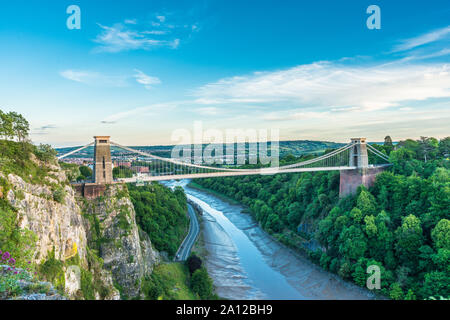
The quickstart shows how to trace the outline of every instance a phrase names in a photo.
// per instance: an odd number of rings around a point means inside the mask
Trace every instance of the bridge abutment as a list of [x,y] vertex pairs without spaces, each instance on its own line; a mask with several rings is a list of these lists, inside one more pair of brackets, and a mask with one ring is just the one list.
[[340,188],[339,193],[341,198],[347,196],[356,194],[357,188],[362,185],[368,188],[372,187],[375,181],[377,175],[385,169],[381,167],[377,167],[375,168],[365,168],[350,170],[344,170],[340,171]]

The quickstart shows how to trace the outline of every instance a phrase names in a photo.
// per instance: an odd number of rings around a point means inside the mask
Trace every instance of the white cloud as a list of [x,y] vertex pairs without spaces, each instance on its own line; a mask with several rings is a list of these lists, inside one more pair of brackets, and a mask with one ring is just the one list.
[[393,51],[396,52],[410,50],[417,47],[434,42],[447,38],[450,34],[450,26],[448,26],[443,28],[412,38],[401,41],[401,43],[395,47]]
[[120,23],[110,27],[98,24],[102,30],[100,34],[93,41],[101,45],[94,50],[97,52],[108,52],[112,53],[133,50],[148,50],[159,47],[165,47],[176,48],[179,44],[179,39],[158,39],[147,37],[150,35],[155,35],[159,33],[156,31],[138,31],[130,29],[126,26]]
[[157,112],[163,110],[168,110],[172,109],[177,106],[178,102],[173,102],[171,103],[165,103],[155,104],[147,106],[136,108],[113,114],[103,119],[100,123],[108,124],[112,124],[116,123],[121,120],[135,116],[140,118],[145,115],[146,117],[154,112]]
[[288,105],[292,108],[303,108],[318,109],[328,111],[332,109],[352,111],[363,110],[377,110],[397,106],[403,101],[450,97],[450,64],[416,64],[394,63],[371,66],[351,66],[329,62],[319,62],[314,64],[303,65],[280,71],[255,73],[247,76],[239,76],[222,79],[214,83],[205,85],[194,92],[197,100],[210,103],[266,103],[276,107],[276,105]]
[[126,24],[131,24],[135,25],[137,24],[137,20],[135,19],[127,19],[123,22]]
[[98,72],[93,71],[81,70],[75,70],[69,69],[60,72],[61,76],[69,80],[90,85],[104,86],[121,87],[127,86],[127,76],[115,76],[105,75]]
[[147,89],[151,89],[152,87],[152,85],[158,84],[162,83],[161,82],[159,78],[150,76],[139,70],[135,69],[136,74],[134,76],[137,82],[143,85]]
[[164,23],[166,21],[166,17],[161,15],[155,17],[159,20],[160,23]]

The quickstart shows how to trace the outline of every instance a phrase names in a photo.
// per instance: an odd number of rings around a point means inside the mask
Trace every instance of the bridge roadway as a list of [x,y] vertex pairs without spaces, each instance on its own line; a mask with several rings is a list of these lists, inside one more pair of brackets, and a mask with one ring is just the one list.
[[127,178],[122,178],[117,180],[118,182],[127,183],[133,183],[137,181],[147,182],[150,181],[166,181],[170,180],[193,179],[200,178],[223,177],[234,176],[257,175],[270,175],[284,173],[305,172],[328,171],[332,171],[353,170],[358,168],[356,167],[340,166],[338,167],[328,167],[306,168],[298,168],[278,170],[277,168],[272,168],[252,169],[248,171],[232,171],[222,172],[204,173],[182,174],[155,176],[147,176]]
[[192,205],[188,203],[188,211],[190,218],[190,226],[188,234],[182,243],[175,256],[174,261],[186,261],[189,256],[192,248],[198,236],[200,228],[199,227],[199,223],[195,211],[192,206]]

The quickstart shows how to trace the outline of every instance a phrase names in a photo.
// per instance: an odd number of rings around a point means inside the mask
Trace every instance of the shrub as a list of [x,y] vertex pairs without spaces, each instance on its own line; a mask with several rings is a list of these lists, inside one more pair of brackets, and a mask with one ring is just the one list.
[[53,200],[59,203],[64,204],[64,200],[66,195],[65,189],[61,187],[57,187],[53,192]]
[[206,267],[205,269],[204,267],[199,269],[194,272],[191,278],[191,289],[192,289],[194,293],[198,294],[200,298],[206,300],[206,299],[210,299],[213,293],[213,283],[207,272]]
[[193,254],[187,259],[186,263],[189,269],[191,275],[197,270],[201,268],[202,266],[202,261],[199,257],[194,254]]

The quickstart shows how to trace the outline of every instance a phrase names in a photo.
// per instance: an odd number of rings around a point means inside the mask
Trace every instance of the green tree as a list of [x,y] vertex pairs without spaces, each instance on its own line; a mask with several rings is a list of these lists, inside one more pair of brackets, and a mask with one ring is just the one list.
[[403,291],[399,284],[399,283],[396,282],[391,285],[389,296],[390,294],[391,299],[396,300],[402,300],[403,298]]
[[1,109],[0,111],[0,137],[4,137],[2,138],[7,139],[14,137],[13,129],[12,124],[12,120],[9,114],[4,113]]
[[395,246],[397,255],[402,263],[412,269],[416,268],[418,259],[419,249],[423,243],[423,238],[421,224],[420,219],[413,215],[409,215],[403,219],[402,225],[396,230],[396,242]]
[[29,124],[27,120],[20,114],[16,112],[12,112],[8,113],[9,118],[10,117],[12,125],[12,129],[14,136],[19,140],[17,141],[21,142],[28,137],[29,129]]
[[191,281],[191,287],[193,291],[194,292],[198,294],[200,298],[205,300],[211,298],[213,291],[213,283],[207,272],[207,271],[204,267],[197,270],[192,274]]
[[84,165],[80,166],[79,168],[81,175],[85,177],[86,178],[92,177],[93,173],[92,169],[86,166],[82,166]]
[[384,142],[384,149],[389,156],[390,153],[393,149],[394,148],[392,139],[389,135],[385,137]]
[[448,250],[450,250],[450,220],[445,219],[441,219],[438,223],[432,232],[432,238],[435,244],[436,248],[444,248]]

